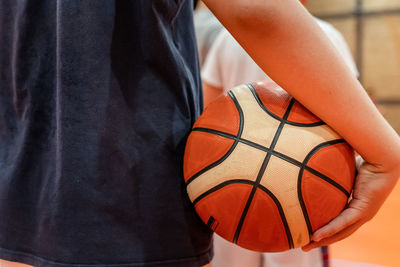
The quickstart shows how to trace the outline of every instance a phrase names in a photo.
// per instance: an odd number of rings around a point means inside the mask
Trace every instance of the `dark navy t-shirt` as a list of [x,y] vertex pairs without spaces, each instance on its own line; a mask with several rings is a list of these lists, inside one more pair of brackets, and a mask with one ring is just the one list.
[[186,138],[202,107],[201,87],[192,18],[193,1],[188,0],[0,0],[0,258],[22,262],[37,266],[107,265],[142,266],[202,266],[211,259],[211,233],[195,213],[186,193],[182,173],[182,162]]

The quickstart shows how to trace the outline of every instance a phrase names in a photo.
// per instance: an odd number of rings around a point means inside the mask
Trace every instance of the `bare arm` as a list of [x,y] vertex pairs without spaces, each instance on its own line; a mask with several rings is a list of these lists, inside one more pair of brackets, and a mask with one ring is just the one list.
[[202,85],[203,87],[204,102],[204,106],[207,107],[208,105],[209,104],[223,93],[223,89],[222,88],[213,86],[203,81]]
[[233,0],[229,1],[205,0],[205,3],[257,63],[269,76],[310,110],[326,122],[347,140],[366,162],[361,162],[355,190],[349,207],[336,219],[315,233],[313,239],[321,242],[305,247],[309,249],[319,245],[325,245],[344,238],[374,216],[394,186],[400,174],[400,140],[397,134],[383,118],[372,103],[362,87],[349,70],[338,53],[311,16],[297,0]]

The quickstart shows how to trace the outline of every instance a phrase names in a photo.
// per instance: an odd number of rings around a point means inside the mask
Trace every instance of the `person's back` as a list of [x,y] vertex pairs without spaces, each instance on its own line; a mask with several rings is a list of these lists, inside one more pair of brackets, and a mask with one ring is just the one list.
[[185,192],[181,168],[186,136],[202,108],[202,98],[192,21],[193,1],[132,1],[88,0],[56,1],[52,0],[28,1],[0,0],[0,7],[0,219],[0,258],[38,266],[80,265],[171,266],[202,266],[211,259],[210,232],[197,216]]

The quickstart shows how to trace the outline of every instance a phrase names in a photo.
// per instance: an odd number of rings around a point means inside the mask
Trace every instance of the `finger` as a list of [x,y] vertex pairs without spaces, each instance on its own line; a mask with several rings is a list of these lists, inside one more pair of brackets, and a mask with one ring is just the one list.
[[[362,212],[358,209],[351,207],[358,203],[351,203],[349,207],[344,210],[335,218],[326,225],[319,229],[313,234],[312,239],[313,241],[317,242],[323,239],[334,235],[339,232],[340,232],[351,225],[355,224],[359,220],[360,220],[362,216]],[[351,202],[356,202],[356,200],[352,200]]]
[[323,246],[327,246],[339,241],[349,236],[353,233],[360,227],[363,225],[362,221],[358,221],[358,222],[350,226],[338,233],[334,235],[327,238],[323,239],[318,242],[312,242],[303,247],[302,246],[302,250],[306,252],[315,248]]

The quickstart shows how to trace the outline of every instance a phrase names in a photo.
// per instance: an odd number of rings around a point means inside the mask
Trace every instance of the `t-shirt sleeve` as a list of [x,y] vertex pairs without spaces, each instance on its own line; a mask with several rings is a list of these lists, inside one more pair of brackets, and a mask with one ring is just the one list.
[[341,34],[341,33],[337,31],[336,41],[337,47],[339,51],[343,57],[348,66],[352,72],[356,77],[359,77],[359,73],[354,60],[351,52],[344,38]]
[[214,43],[211,47],[207,55],[203,66],[201,71],[202,81],[209,84],[212,86],[221,88],[223,87],[222,76],[222,62],[221,58],[223,57],[224,45],[224,41],[223,30],[217,37]]
[[219,33],[223,30],[223,27],[215,16],[208,10],[202,9],[194,11],[194,23],[195,27],[197,44],[198,48],[200,64],[202,66],[210,48],[214,42]]
[[326,22],[319,19],[315,18],[316,21],[336,48],[342,57],[352,73],[357,77],[359,76],[359,72],[358,71],[354,60],[351,52],[346,41],[345,40],[342,34],[334,27],[330,24]]

